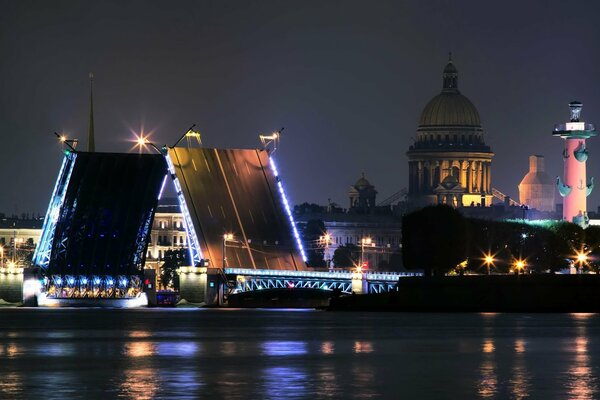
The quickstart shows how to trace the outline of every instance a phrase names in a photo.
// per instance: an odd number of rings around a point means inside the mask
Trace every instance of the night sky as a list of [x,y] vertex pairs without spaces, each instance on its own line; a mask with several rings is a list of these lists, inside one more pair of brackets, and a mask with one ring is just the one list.
[[[347,190],[364,171],[382,199],[407,186],[407,153],[423,106],[441,90],[443,68],[450,50],[459,72],[459,89],[476,105],[481,115],[486,141],[495,153],[492,175],[493,187],[518,198],[517,185],[528,169],[528,154],[545,154],[547,169],[553,177],[562,173],[562,140],[551,136],[552,124],[568,120],[568,101],[583,101],[583,121],[600,123],[600,1],[506,1],[500,2],[472,1],[362,1],[161,1],[0,1],[0,125],[2,173],[0,213],[45,212],[62,156],[53,131],[86,140],[88,113],[88,72],[95,72],[95,127],[97,151],[130,151],[132,131],[145,130],[157,144],[172,144],[192,123],[196,123],[207,147],[256,147],[259,134],[285,127],[276,159],[293,203],[306,201],[326,204],[328,197],[347,208]],[[588,175],[600,177],[600,137],[589,141]],[[600,203],[598,187],[587,206],[594,211]]]

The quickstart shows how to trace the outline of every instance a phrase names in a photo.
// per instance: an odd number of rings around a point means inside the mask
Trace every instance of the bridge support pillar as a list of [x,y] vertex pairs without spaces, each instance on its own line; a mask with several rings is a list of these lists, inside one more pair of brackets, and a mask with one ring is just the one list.
[[219,306],[224,305],[224,294],[226,286],[223,273],[219,268],[189,267],[182,267],[179,272],[180,282],[180,297],[191,303],[202,304],[208,306]]
[[157,282],[156,275],[156,271],[153,269],[144,269],[144,282],[143,289],[146,294],[148,302],[148,307],[153,307],[157,306],[157,290],[156,286]]
[[368,284],[367,275],[366,273],[353,273],[352,278],[352,292],[356,293],[357,294],[368,294],[369,292]]
[[22,275],[22,282],[23,280],[22,288],[23,306],[30,307],[38,307],[38,297],[41,293],[42,289],[42,284],[40,280],[41,277],[39,269],[35,268],[24,268]]

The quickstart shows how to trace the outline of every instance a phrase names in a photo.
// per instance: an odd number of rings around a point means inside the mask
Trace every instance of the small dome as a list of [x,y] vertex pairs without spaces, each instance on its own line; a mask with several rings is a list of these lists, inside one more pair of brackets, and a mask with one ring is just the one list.
[[459,183],[458,179],[454,176],[453,175],[449,175],[443,179],[441,183],[442,186],[447,189],[451,189],[457,186]]
[[473,104],[468,98],[457,92],[444,92],[434,97],[425,107],[421,115],[419,123],[420,126],[473,126],[480,127],[481,125],[479,113]]
[[371,186],[370,182],[366,179],[364,173],[363,173],[361,177],[356,182],[354,186],[358,188],[362,188]]
[[455,66],[452,61],[449,61],[447,65],[445,67],[443,73],[446,74],[457,74],[458,72]]

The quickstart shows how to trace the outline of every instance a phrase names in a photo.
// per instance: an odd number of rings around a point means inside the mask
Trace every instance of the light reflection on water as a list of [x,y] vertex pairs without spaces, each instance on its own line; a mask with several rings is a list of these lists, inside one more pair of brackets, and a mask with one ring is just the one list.
[[566,351],[574,352],[572,363],[567,373],[567,386],[570,399],[584,400],[585,399],[595,399],[598,392],[597,387],[598,378],[593,372],[591,365],[591,358],[588,349],[587,325],[586,322],[593,314],[572,314],[577,324],[575,331],[576,336],[573,341],[565,343]]
[[513,399],[544,398],[598,399],[598,367],[600,351],[600,316],[593,314],[383,314],[256,311],[245,310],[176,312],[157,310],[130,311],[62,310],[39,312],[35,310],[0,311],[0,394],[0,398],[71,398],[75,397],[136,399],[155,398],[267,398],[271,399],[320,398],[509,398]]
[[525,360],[526,344],[524,340],[520,338],[516,338],[514,344],[514,361],[510,381],[510,387],[513,399],[523,399],[528,397],[531,386],[531,378],[527,369]]

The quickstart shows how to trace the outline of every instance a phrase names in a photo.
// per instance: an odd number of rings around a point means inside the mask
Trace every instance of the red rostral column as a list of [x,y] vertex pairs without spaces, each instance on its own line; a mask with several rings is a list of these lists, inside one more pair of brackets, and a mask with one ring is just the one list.
[[589,221],[587,214],[587,196],[592,192],[594,185],[594,178],[587,182],[586,171],[586,161],[588,157],[588,151],[586,145],[586,139],[597,135],[594,125],[579,121],[582,108],[582,103],[576,101],[569,103],[571,116],[570,122],[555,125],[553,135],[565,139],[565,147],[563,151],[564,167],[564,181],[557,177],[557,187],[560,194],[563,198],[563,219],[586,228]]

